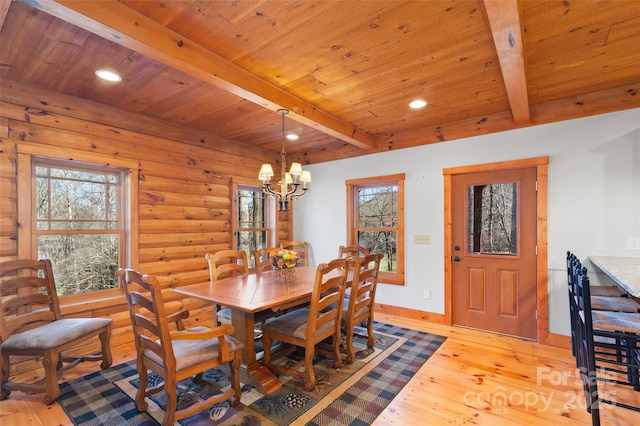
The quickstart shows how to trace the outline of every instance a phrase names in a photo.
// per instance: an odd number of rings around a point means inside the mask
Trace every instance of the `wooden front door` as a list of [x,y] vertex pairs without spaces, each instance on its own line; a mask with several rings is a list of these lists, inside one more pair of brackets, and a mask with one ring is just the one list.
[[536,215],[536,167],[453,175],[451,183],[452,195],[451,269],[452,273],[452,324],[531,339],[537,339]]

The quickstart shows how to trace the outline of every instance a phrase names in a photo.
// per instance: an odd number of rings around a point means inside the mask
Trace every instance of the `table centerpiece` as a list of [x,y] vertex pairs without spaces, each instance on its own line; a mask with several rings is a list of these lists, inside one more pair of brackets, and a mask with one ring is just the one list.
[[278,281],[291,281],[295,280],[295,266],[297,265],[298,255],[295,251],[283,249],[271,252],[270,255],[271,263],[274,270],[274,279]]

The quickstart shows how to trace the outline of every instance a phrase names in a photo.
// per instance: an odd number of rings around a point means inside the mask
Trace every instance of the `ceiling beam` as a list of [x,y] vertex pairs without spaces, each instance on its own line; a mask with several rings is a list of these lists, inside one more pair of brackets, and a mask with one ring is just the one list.
[[523,30],[519,8],[517,0],[484,0],[485,9],[487,13],[503,76],[511,108],[513,118],[516,123],[529,121],[530,117],[530,111],[525,70],[523,40]]
[[273,111],[283,108],[289,109],[291,119],[355,146],[366,149],[377,149],[377,138],[370,134],[330,114],[268,82],[156,22],[119,2],[113,1],[36,0],[23,0],[25,3],[113,42],[126,47],[169,66]]

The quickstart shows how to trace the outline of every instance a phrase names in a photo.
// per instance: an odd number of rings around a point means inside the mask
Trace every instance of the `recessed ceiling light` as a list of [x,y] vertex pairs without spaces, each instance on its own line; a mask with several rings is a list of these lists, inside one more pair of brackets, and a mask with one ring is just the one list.
[[417,99],[410,102],[409,107],[413,109],[419,109],[424,107],[427,105],[427,101],[421,99]]
[[292,140],[292,141],[300,139],[298,138],[300,137],[296,134],[289,133],[291,134],[287,134],[286,137],[288,140]]
[[122,80],[121,76],[111,71],[105,70],[98,70],[94,72],[97,76],[105,80],[113,82],[119,82]]

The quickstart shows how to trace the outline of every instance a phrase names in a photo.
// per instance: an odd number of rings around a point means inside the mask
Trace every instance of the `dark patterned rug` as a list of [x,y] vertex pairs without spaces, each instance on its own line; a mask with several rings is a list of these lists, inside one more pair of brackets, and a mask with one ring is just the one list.
[[[374,353],[367,353],[365,341],[356,339],[356,362],[339,370],[331,369],[331,361],[319,355],[314,364],[318,385],[313,392],[304,391],[304,382],[285,376],[278,377],[283,386],[275,395],[263,396],[250,386],[243,385],[243,393],[239,407],[232,407],[226,402],[178,422],[184,426],[209,425],[354,425],[369,425],[375,419],[443,342],[445,337],[376,322],[374,328],[376,343]],[[148,411],[138,413],[134,401],[138,381],[135,360],[73,380],[61,385],[61,393],[58,402],[75,425],[158,425],[162,422],[165,393],[161,392],[151,398]],[[214,369],[205,374],[206,384],[196,385],[188,379],[185,383],[202,395],[218,392],[229,385],[228,377],[220,370]],[[149,374],[149,382],[157,380],[154,374]],[[293,358],[297,356],[296,351],[288,355]],[[281,362],[290,362],[285,357]]]

